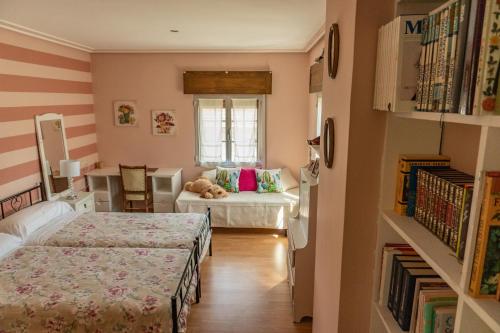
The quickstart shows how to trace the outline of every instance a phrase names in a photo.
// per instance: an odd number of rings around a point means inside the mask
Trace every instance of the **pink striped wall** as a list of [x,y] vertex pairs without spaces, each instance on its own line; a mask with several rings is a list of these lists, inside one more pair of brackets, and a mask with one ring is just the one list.
[[[63,113],[66,129],[70,159],[81,159],[82,171],[93,169],[98,159],[95,117],[93,107],[92,81],[90,55],[88,53],[0,28],[0,198],[16,193],[41,181],[34,122],[34,116],[38,114],[51,113]],[[84,185],[84,181],[81,176],[75,185],[81,189]]]

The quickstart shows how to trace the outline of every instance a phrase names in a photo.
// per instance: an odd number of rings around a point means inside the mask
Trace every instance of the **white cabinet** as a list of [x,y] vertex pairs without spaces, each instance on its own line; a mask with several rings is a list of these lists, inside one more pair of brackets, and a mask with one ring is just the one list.
[[94,212],[95,210],[94,197],[94,193],[92,192],[79,192],[77,198],[73,199],[68,199],[64,197],[59,198],[59,201],[63,201],[66,202],[71,205],[74,210],[79,213]]
[[314,280],[315,262],[315,254],[316,236],[318,183],[316,178],[311,176],[310,172],[306,168],[302,168],[300,178],[300,202],[299,217],[290,219],[288,229],[288,258],[287,262],[288,270],[288,279],[292,300],[294,321],[299,322],[305,317],[312,317],[313,313]]

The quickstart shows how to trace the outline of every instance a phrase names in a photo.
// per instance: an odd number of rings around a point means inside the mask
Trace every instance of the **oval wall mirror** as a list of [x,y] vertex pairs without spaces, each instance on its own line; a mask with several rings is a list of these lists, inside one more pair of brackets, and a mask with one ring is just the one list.
[[323,141],[324,139],[324,160],[326,168],[332,168],[334,159],[335,136],[334,135],[335,130],[334,127],[334,122],[333,118],[326,118],[324,125],[324,135]]
[[330,28],[328,40],[328,73],[330,78],[334,79],[337,74],[338,65],[339,51],[339,27],[337,23],[334,23]]

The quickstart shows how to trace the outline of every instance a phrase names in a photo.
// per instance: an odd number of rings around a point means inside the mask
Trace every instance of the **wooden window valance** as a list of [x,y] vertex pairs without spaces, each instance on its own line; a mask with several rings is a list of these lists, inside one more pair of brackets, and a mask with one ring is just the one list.
[[323,71],[323,61],[318,62],[320,63],[316,63],[310,67],[310,76],[309,89],[309,93],[315,93],[320,92],[322,91]]
[[272,73],[269,71],[186,71],[183,76],[184,94],[272,94]]

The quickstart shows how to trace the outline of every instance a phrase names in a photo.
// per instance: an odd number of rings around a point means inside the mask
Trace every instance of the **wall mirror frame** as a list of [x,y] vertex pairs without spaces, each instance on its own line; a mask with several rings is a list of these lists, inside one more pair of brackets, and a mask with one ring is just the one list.
[[35,126],[42,178],[45,193],[47,200],[55,200],[69,193],[67,178],[59,176],[59,161],[69,159],[67,140],[66,136],[63,115],[61,114],[49,113],[35,116]]

